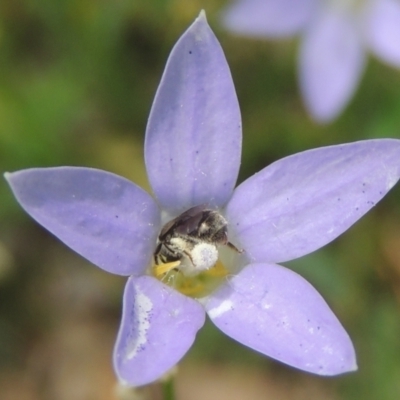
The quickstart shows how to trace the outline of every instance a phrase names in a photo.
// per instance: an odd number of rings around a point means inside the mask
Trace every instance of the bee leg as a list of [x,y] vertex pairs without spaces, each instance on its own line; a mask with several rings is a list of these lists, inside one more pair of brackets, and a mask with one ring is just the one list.
[[182,252],[188,257],[194,267],[195,267],[195,265],[192,257],[190,252],[186,251]]
[[168,262],[170,263],[164,263],[159,265],[155,265],[154,268],[154,272],[156,277],[158,277],[172,270],[177,267],[181,264],[181,261],[177,260],[179,261]]
[[230,242],[227,242],[226,245],[231,249],[235,251],[240,254],[244,252],[244,250],[243,249],[239,249],[234,245]]

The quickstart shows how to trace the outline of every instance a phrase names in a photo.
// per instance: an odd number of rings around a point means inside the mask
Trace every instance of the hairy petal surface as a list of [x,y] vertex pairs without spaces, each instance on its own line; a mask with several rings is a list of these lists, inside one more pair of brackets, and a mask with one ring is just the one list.
[[316,0],[238,0],[227,7],[222,16],[223,24],[230,30],[237,33],[252,36],[281,37],[293,35],[305,26],[309,21],[316,7]]
[[389,139],[356,142],[348,144],[325,147],[296,154],[273,163],[241,184],[235,191],[227,207],[226,214],[230,225],[229,230],[233,243],[237,243],[243,248],[248,259],[253,262],[281,262],[297,258],[316,250],[333,240],[353,224],[372,207],[390,190],[400,177],[400,140]]
[[123,383],[134,386],[144,385],[152,382],[159,378],[177,363],[185,354],[193,344],[197,331],[203,326],[205,319],[205,313],[203,307],[196,301],[181,294],[152,277],[143,276],[138,278],[130,277],[126,285],[123,300],[123,312],[121,324],[114,352],[114,367],[119,378]]
[[400,2],[397,0],[370,0],[369,4],[364,15],[365,32],[366,40],[372,51],[385,62],[400,68]]
[[7,179],[17,199],[26,212],[58,238],[75,251],[101,268],[109,272],[122,275],[139,274],[143,272],[150,262],[160,224],[160,213],[154,201],[145,191],[126,179],[104,171],[94,169],[73,167],[46,168],[29,169],[6,174]]
[[206,306],[206,311],[215,325],[229,336],[243,344],[291,366],[310,372],[322,375],[335,375],[357,369],[354,349],[349,337],[324,300],[312,286],[300,276],[288,269],[275,264],[252,264],[248,266],[211,296]]
[[221,206],[229,199],[236,182],[240,162],[241,148],[241,120],[239,107],[229,68],[220,45],[207,23],[203,12],[177,42],[171,53],[153,104],[146,132],[145,151],[145,158],[149,179],[155,194],[162,207],[175,214],[196,205],[206,203],[212,206]]
[[352,15],[343,11],[329,8],[323,8],[317,18],[315,18],[306,31],[300,48],[299,65],[299,78],[301,91],[306,105],[313,118],[321,122],[328,122],[336,117],[346,105],[352,96],[359,82],[365,63],[365,56],[358,31],[356,22]]

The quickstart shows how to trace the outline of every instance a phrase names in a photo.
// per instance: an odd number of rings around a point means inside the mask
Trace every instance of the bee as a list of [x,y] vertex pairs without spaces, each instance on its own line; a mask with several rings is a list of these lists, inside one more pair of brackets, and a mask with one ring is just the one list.
[[199,205],[189,209],[174,219],[168,222],[162,229],[158,238],[158,243],[154,255],[155,266],[166,265],[161,267],[157,267],[161,274],[177,267],[186,275],[195,275],[204,270],[211,268],[217,262],[218,256],[218,246],[225,245],[239,253],[243,252],[228,241],[227,220],[217,211],[209,208],[205,205]]

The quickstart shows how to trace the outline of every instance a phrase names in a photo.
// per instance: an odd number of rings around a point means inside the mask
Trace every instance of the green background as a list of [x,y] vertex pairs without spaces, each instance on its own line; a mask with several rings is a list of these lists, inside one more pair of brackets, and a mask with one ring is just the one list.
[[[142,151],[147,117],[168,55],[175,42],[204,7],[210,24],[220,41],[231,69],[242,111],[243,127],[243,151],[240,181],[281,157],[311,148],[370,138],[400,138],[400,72],[370,58],[358,91],[342,115],[330,125],[319,125],[308,116],[300,98],[296,74],[298,39],[270,41],[241,38],[225,31],[218,20],[225,1],[151,0],[8,0],[0,2],[0,168],[2,172],[32,167],[75,165],[102,168],[124,176],[148,189]],[[359,372],[332,378],[317,377],[287,367],[229,340],[209,324],[199,334],[196,343],[180,367],[177,380],[178,400],[229,398],[234,400],[242,392],[245,399],[398,399],[400,395],[400,189],[398,184],[370,213],[337,240],[313,254],[286,264],[307,278],[323,295],[351,336],[357,352]],[[20,208],[4,181],[0,184],[0,399],[106,399],[119,398],[114,391],[115,380],[111,365],[111,352],[119,321],[124,279],[105,273],[73,253],[31,220]],[[158,398],[156,390],[150,398]]]

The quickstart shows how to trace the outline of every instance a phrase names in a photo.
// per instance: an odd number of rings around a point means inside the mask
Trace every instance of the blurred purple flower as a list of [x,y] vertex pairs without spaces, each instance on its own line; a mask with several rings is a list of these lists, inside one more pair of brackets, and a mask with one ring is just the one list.
[[[119,379],[129,385],[144,385],[157,379],[180,360],[192,345],[197,332],[204,323],[206,312],[215,325],[232,338],[260,352],[297,368],[322,375],[335,375],[356,369],[355,353],[350,338],[322,298],[311,285],[293,271],[275,264],[302,256],[318,249],[340,235],[380,200],[397,181],[400,174],[400,141],[388,139],[364,141],[306,151],[278,161],[259,172],[234,189],[240,164],[241,146],[241,117],[232,79],[221,47],[202,12],[180,39],[172,51],[155,98],[146,132],[145,159],[149,178],[156,200],[132,182],[108,172],[88,168],[66,167],[31,169],[5,174],[19,203],[33,218],[79,254],[108,272],[129,276],[124,294],[122,320],[114,352],[114,366]],[[230,274],[216,290],[199,299],[189,298],[155,277],[152,261],[158,235],[163,224],[191,207],[205,203],[219,210],[229,222],[229,240],[245,251],[242,256],[230,251],[230,261],[225,263]]]
[[328,122],[336,117],[348,103],[356,89],[366,64],[366,51],[370,50],[385,63],[400,68],[400,2],[396,0],[329,0],[237,0],[223,12],[223,20],[225,27],[237,33],[253,36],[274,38],[291,36],[298,33],[302,35],[299,58],[299,79],[301,91],[307,108],[314,119],[320,122]]

